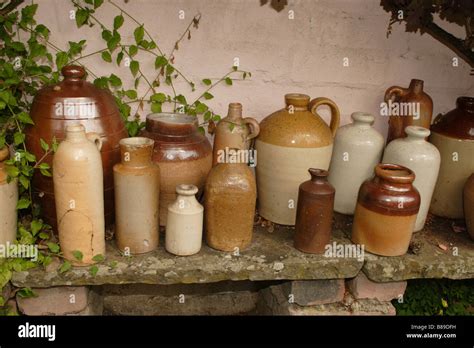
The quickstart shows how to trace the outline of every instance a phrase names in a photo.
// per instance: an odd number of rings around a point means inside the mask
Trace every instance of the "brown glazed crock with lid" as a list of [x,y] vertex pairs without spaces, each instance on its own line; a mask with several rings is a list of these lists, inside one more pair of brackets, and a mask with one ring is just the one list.
[[357,244],[364,245],[366,250],[372,253],[385,256],[398,256],[406,253],[415,227],[416,218],[420,205],[420,194],[412,184],[415,178],[414,172],[406,167],[394,164],[378,164],[375,168],[375,176],[363,183],[360,187],[352,231],[352,241]]
[[[38,92],[33,101],[30,114],[35,124],[26,128],[26,145],[29,151],[33,153],[39,160],[44,154],[40,144],[41,138],[51,146],[54,136],[60,143],[65,137],[65,130],[67,126],[79,123],[83,125],[87,132],[94,132],[100,135],[103,145],[101,151],[104,179],[105,219],[107,227],[113,223],[114,217],[113,166],[120,161],[119,140],[129,136],[113,96],[107,89],[100,89],[85,80],[86,72],[82,66],[69,65],[62,68],[63,80],[57,84],[44,87]],[[32,185],[36,200],[41,204],[43,217],[48,224],[56,227],[56,213],[52,178],[39,174],[35,174]],[[43,161],[52,165],[53,154],[49,154]]]
[[295,248],[306,253],[323,253],[327,244],[330,242],[332,231],[332,224],[335,190],[333,186],[327,181],[328,171],[320,169],[310,168],[309,171],[311,179],[299,185],[294,243]]
[[193,116],[179,113],[159,113],[148,115],[146,119],[146,127],[139,135],[155,141],[152,160],[160,166],[160,226],[166,226],[166,221],[168,209],[168,205],[176,200],[176,187],[181,184],[196,185],[201,194],[208,174],[212,166],[212,148],[210,143],[206,137],[199,132],[197,118]]

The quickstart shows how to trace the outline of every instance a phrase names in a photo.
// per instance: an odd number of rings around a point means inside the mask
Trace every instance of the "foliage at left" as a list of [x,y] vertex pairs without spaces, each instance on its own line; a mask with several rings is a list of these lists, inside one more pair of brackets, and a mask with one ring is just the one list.
[[[49,164],[44,162],[45,157],[58,148],[55,139],[50,145],[41,139],[41,146],[44,152],[42,158],[37,158],[29,152],[25,144],[25,128],[34,124],[29,112],[32,99],[38,89],[45,85],[58,82],[60,76],[59,71],[69,59],[80,53],[85,42],[69,42],[69,48],[66,52],[56,47],[54,55],[49,50],[55,46],[48,41],[50,31],[46,26],[36,23],[34,18],[38,5],[32,4],[18,9],[9,3],[0,9],[0,148],[7,146],[10,150],[11,158],[5,163],[9,181],[14,180],[18,183],[19,189],[17,243],[24,245],[37,245],[39,253],[36,261],[23,258],[0,258],[0,314],[9,314],[9,309],[4,305],[7,299],[1,290],[7,285],[12,275],[12,271],[22,271],[41,265],[45,267],[51,263],[52,255],[60,256],[59,248],[51,236],[51,228],[39,218],[39,208],[32,200],[31,180],[34,174],[51,176]],[[32,292],[21,291],[28,295]]]

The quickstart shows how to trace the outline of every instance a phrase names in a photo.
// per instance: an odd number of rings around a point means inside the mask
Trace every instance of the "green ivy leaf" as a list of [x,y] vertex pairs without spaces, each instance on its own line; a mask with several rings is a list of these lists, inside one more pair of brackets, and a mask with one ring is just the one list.
[[124,21],[124,17],[121,15],[115,16],[113,26],[116,31],[118,29],[123,25]]
[[64,261],[64,262],[59,268],[59,273],[61,274],[66,272],[71,269],[72,266],[70,262],[68,261]]
[[135,90],[133,90],[129,89],[131,90],[127,90],[123,93],[130,99],[132,99],[132,100],[137,98],[137,91]]
[[24,143],[25,139],[25,134],[20,132],[15,132],[14,135],[14,143],[15,145],[19,145],[23,143]]
[[58,52],[56,55],[56,65],[58,70],[60,70],[67,64],[69,57],[68,59],[68,54],[65,52]]
[[226,77],[228,78],[225,78],[225,83],[228,85],[232,85],[233,83],[232,79],[230,77]]
[[199,103],[195,108],[196,113],[198,114],[205,113],[208,109],[207,105],[203,104],[204,103]]
[[119,52],[117,55],[116,62],[119,67],[121,63],[121,62],[123,59],[124,55],[123,51]]
[[100,262],[104,261],[105,257],[102,254],[98,254],[96,255],[91,259],[96,262]]
[[150,98],[151,101],[153,102],[162,103],[166,101],[166,97],[165,94],[161,93],[154,93]]
[[142,24],[141,26],[137,27],[134,31],[134,36],[136,44],[138,44],[143,40],[144,34],[144,28]]
[[107,51],[103,51],[101,54],[102,59],[107,62],[112,62],[112,58],[110,53]]
[[45,240],[49,239],[49,234],[45,232],[40,232],[38,236],[42,239]]
[[109,77],[109,82],[112,87],[120,87],[122,85],[122,81],[121,80],[117,75],[113,74],[112,73]]
[[23,111],[24,112],[20,112],[17,116],[20,121],[26,124],[29,124],[34,125],[34,123],[29,114],[28,113]]
[[58,149],[59,144],[55,136],[54,135],[52,142],[52,148],[54,153],[56,153]]
[[48,242],[47,245],[50,251],[54,253],[59,253],[60,249],[59,245],[56,243]]
[[203,79],[202,82],[206,85],[211,85],[212,83],[210,79]]
[[168,63],[168,60],[163,56],[158,56],[155,60],[155,69],[158,69],[164,66]]
[[139,69],[139,62],[134,60],[132,62],[131,60],[130,67],[130,71],[131,71],[133,76],[135,77]]
[[211,119],[212,113],[209,111],[207,111],[205,112],[203,117],[205,122],[209,121]]
[[48,163],[42,162],[44,163],[40,163],[38,166],[39,169],[50,169],[50,165]]
[[34,237],[38,232],[40,232],[43,226],[43,222],[40,220],[39,220],[36,219],[31,222],[31,231]]
[[129,48],[129,52],[128,52],[131,57],[132,57],[136,55],[138,51],[138,47],[134,45],[131,45]]
[[13,178],[17,178],[20,173],[19,169],[15,166],[9,165],[8,164],[5,168],[7,172],[8,176],[12,177]]
[[83,257],[83,253],[82,252],[78,250],[74,250],[72,253],[75,259],[79,261],[82,261]]
[[94,3],[94,9],[96,9],[102,5],[103,4],[103,0],[95,0],[93,1]]
[[139,126],[137,122],[135,121],[131,121],[133,122],[127,122],[126,125],[127,130],[130,136],[133,137],[137,135],[139,130]]
[[27,287],[28,288],[23,288],[18,291],[17,294],[17,295],[22,298],[26,298],[37,297],[38,296],[31,288]]
[[19,199],[17,203],[17,208],[18,210],[23,209],[25,209],[29,207],[31,203],[32,202],[28,199],[23,197]]
[[29,188],[29,179],[26,177],[22,175],[18,177],[19,179],[19,181],[24,188],[27,189]]
[[151,111],[154,113],[161,113],[162,111],[162,105],[161,103],[157,103],[153,102],[151,105]]
[[89,270],[90,273],[94,278],[98,272],[99,269],[98,268],[96,265],[94,265],[90,267]]
[[179,103],[183,105],[187,105],[187,101],[185,97],[184,96],[180,94],[181,95],[176,96],[175,100],[179,102]]
[[85,24],[88,21],[89,17],[89,11],[88,11],[84,9],[78,9],[76,12],[75,16],[76,22],[77,27],[79,28]]
[[211,99],[215,97],[211,94],[212,93],[207,92],[206,91],[203,95],[203,96],[206,100],[210,100]]
[[175,71],[174,67],[172,65],[168,64],[166,67],[166,75],[169,76]]
[[40,145],[42,149],[44,152],[48,152],[49,150],[49,144],[46,142],[41,138],[40,139]]

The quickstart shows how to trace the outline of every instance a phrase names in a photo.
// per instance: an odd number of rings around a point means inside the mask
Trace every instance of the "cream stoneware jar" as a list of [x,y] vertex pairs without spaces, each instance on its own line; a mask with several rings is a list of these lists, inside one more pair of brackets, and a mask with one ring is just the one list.
[[421,199],[420,206],[415,225],[415,232],[423,229],[429,209],[434,189],[438,176],[440,165],[440,154],[436,147],[425,140],[431,134],[428,129],[418,126],[409,126],[404,129],[407,137],[394,140],[388,144],[385,150],[382,163],[391,163],[400,165],[410,168],[415,174],[414,187],[419,191]]
[[[308,168],[319,168],[325,170],[329,169],[333,146],[333,139],[339,124],[339,109],[333,101],[327,98],[316,98],[310,101],[310,96],[294,93],[285,95],[285,108],[275,112],[264,119],[260,125],[260,134],[256,139],[255,146],[258,158],[256,168],[258,195],[258,211],[262,217],[275,223],[286,225],[294,225],[296,218],[296,209],[299,185],[310,179]],[[316,111],[320,105],[328,105],[331,111],[330,127],[326,124]]]
[[351,116],[353,122],[338,129],[336,134],[331,162],[329,172],[328,180],[331,184],[336,189],[335,198],[334,210],[340,213],[353,215],[357,202],[357,197],[360,186],[364,181],[372,177],[375,165],[379,163],[382,155],[384,144],[384,139],[382,135],[372,127],[375,118],[370,114],[362,112],[354,112]]
[[9,158],[9,151],[7,147],[0,148],[0,245],[6,246],[7,242],[12,243],[16,240],[17,226],[17,210],[16,208],[18,200],[18,182],[16,178],[7,183],[7,177],[8,177],[4,162]]

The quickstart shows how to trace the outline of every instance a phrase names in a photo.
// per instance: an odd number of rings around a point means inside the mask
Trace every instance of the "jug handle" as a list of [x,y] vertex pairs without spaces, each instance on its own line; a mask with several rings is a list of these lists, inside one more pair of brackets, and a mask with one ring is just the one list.
[[90,132],[86,134],[87,139],[95,144],[98,150],[100,151],[102,147],[103,143],[103,142],[99,134],[95,132]]
[[396,99],[401,97],[407,94],[408,90],[402,87],[396,86],[392,86],[386,90],[384,98],[384,101],[387,102],[391,99]]
[[328,98],[323,97],[319,97],[314,99],[310,102],[309,106],[310,112],[319,117],[316,110],[320,105],[326,105],[330,107],[331,113],[331,118],[329,127],[330,127],[333,137],[335,137],[337,129],[338,129],[340,121],[340,113],[338,107],[335,102]]
[[253,118],[247,117],[249,118],[243,118],[243,123],[248,125],[250,132],[246,139],[246,140],[250,140],[258,136],[258,135],[260,131],[260,127],[258,121]]

